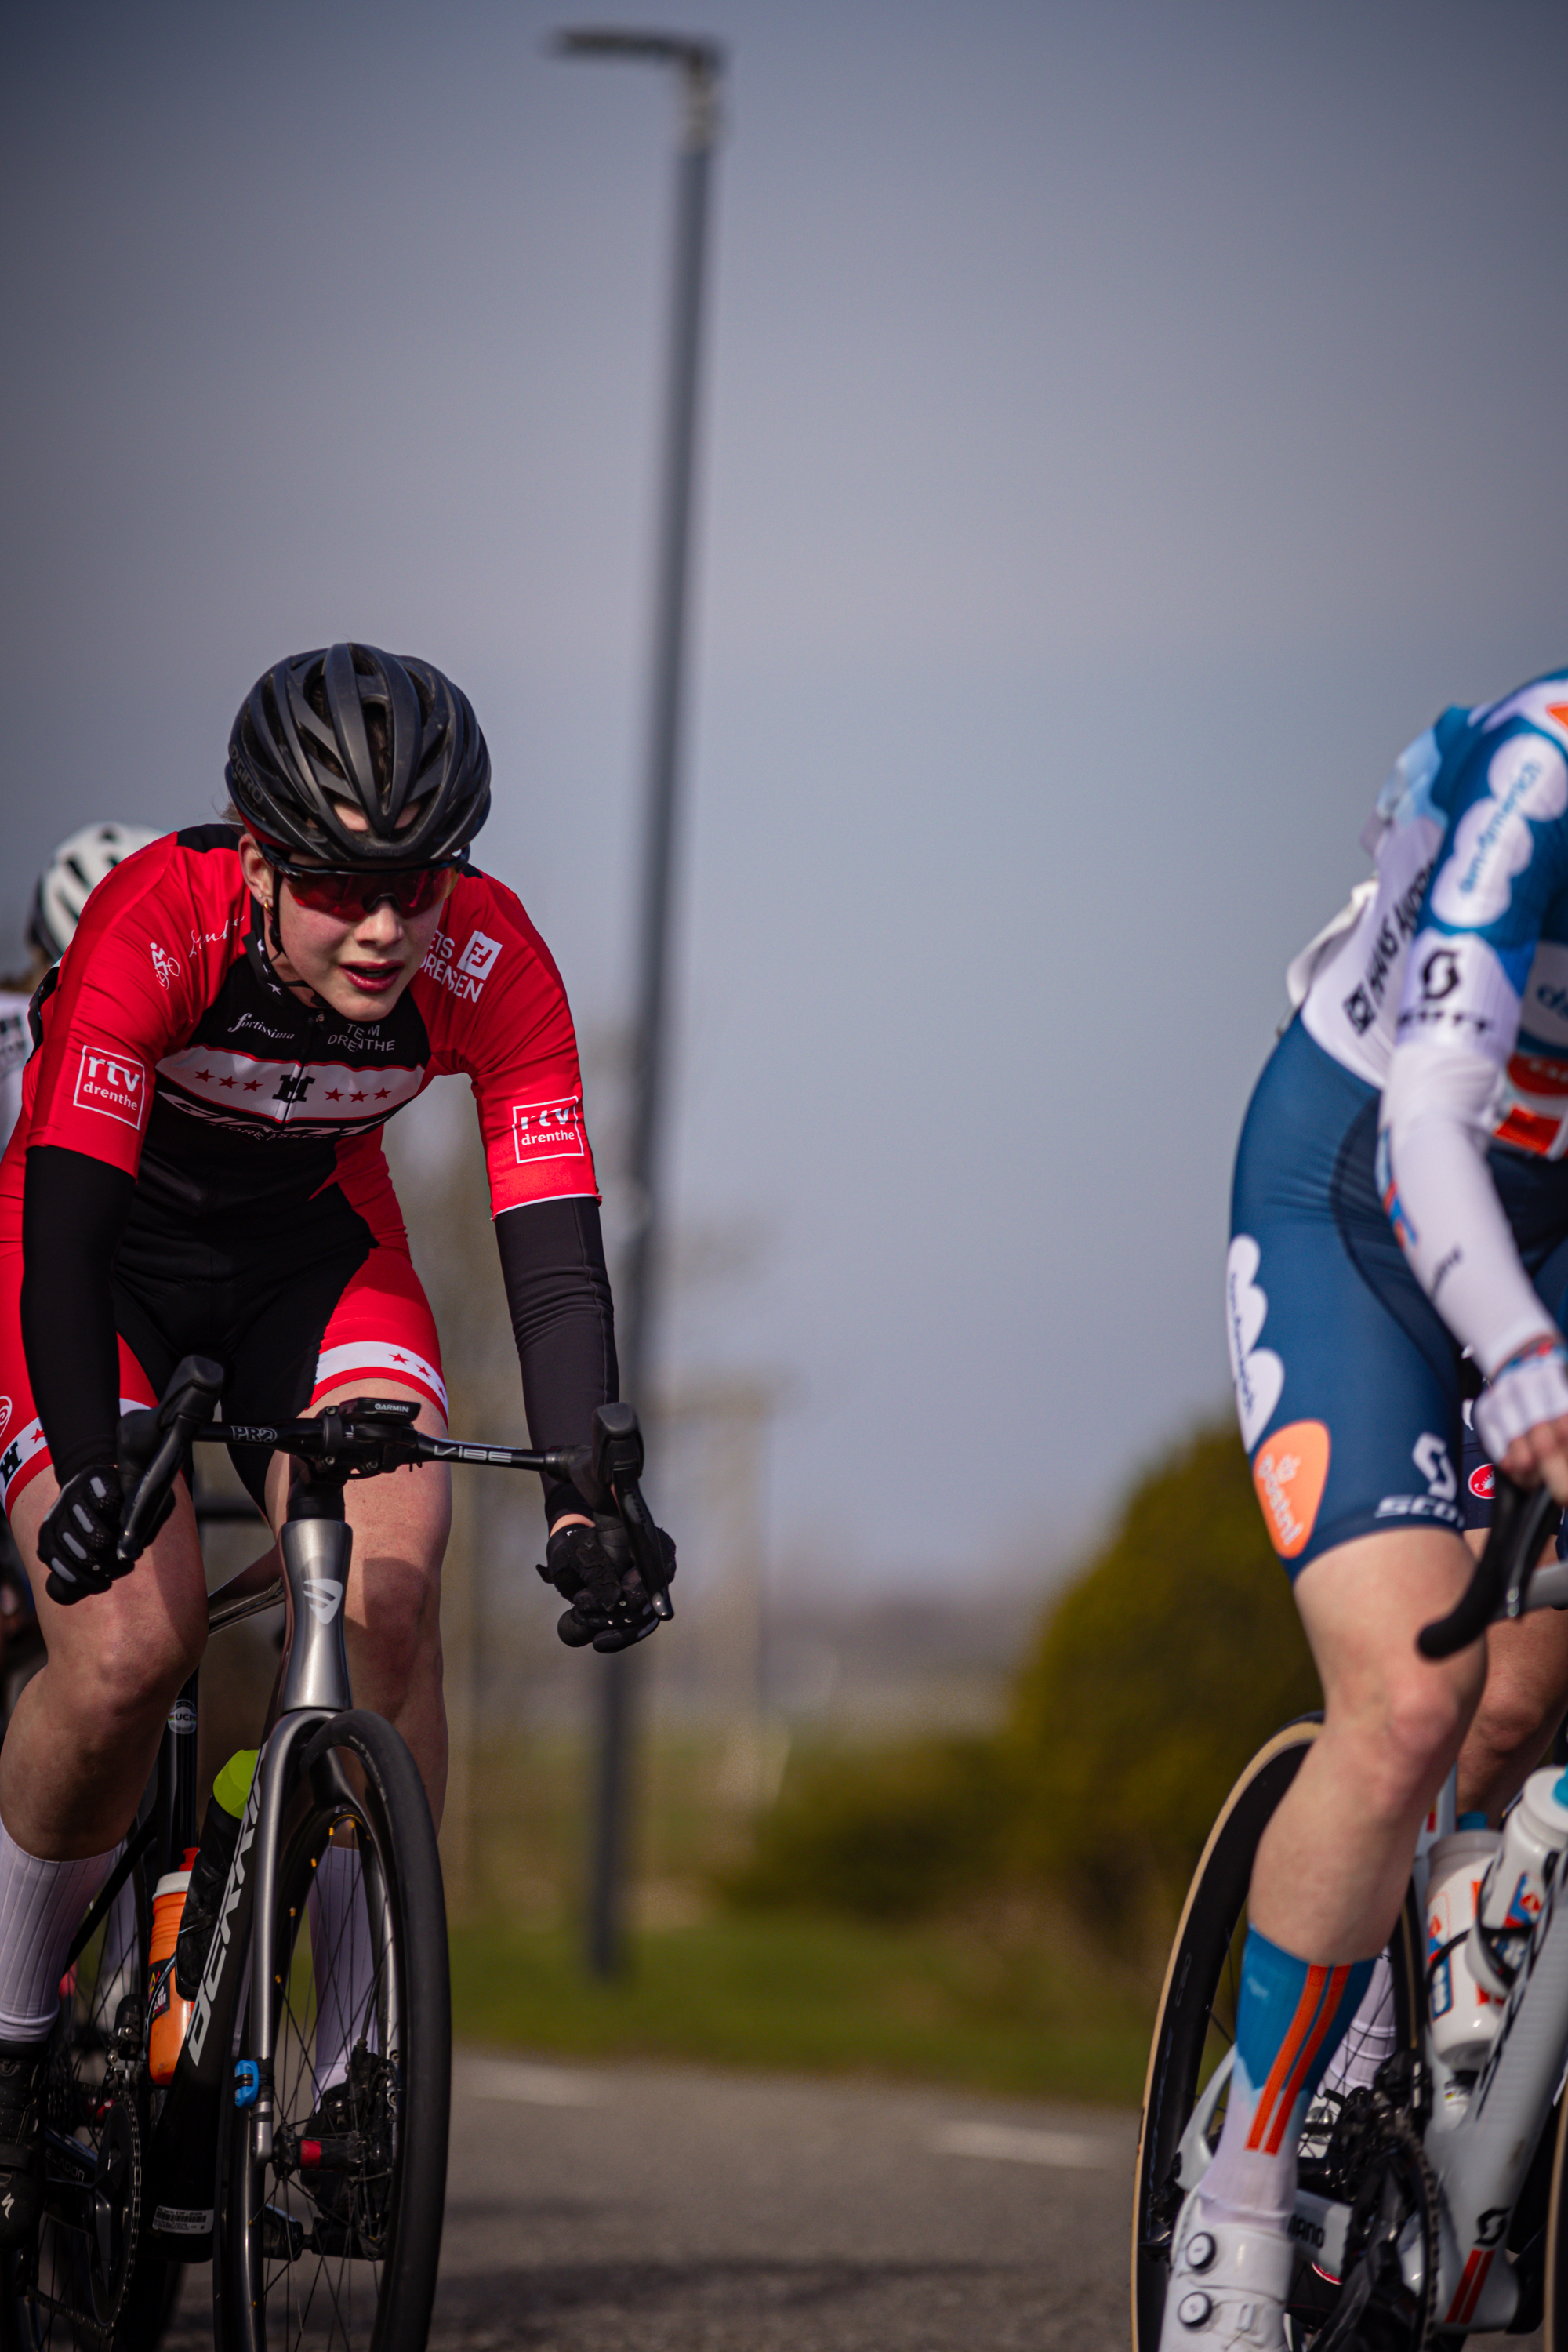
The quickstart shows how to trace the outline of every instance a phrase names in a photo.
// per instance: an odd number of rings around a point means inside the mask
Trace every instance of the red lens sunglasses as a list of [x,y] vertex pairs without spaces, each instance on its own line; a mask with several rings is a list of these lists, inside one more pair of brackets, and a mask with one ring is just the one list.
[[291,895],[301,907],[346,921],[361,920],[384,898],[390,898],[402,918],[415,917],[443,902],[454,888],[460,869],[451,864],[377,873],[363,870],[297,866],[273,854],[265,845],[258,844],[271,871],[289,883]]

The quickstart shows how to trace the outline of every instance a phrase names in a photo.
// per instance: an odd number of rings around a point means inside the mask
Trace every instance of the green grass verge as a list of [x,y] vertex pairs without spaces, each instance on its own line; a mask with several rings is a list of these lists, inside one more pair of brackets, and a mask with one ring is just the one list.
[[640,2057],[913,2078],[1000,2093],[1134,2104],[1141,2097],[1149,2032],[1149,2006],[1081,1961],[952,1929],[890,1930],[838,1919],[754,1913],[637,1935],[626,1979],[607,1987],[585,1979],[575,1942],[559,1930],[536,1931],[508,1924],[455,1926],[451,1937],[455,2032],[468,2041],[582,2057]]

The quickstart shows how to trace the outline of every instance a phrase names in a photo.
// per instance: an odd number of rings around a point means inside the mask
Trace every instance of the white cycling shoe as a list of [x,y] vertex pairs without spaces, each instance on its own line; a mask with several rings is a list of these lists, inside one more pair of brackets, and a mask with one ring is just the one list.
[[1160,2339],[1161,2352],[1286,2352],[1283,2314],[1294,2262],[1292,2243],[1283,2232],[1210,2215],[1195,2191],[1183,2208],[1173,2247]]

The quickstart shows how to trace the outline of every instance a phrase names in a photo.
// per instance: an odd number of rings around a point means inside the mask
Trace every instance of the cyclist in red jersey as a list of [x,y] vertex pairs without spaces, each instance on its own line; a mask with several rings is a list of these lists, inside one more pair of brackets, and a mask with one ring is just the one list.
[[[28,961],[18,972],[0,978],[0,1155],[21,1117],[24,1071],[32,1045],[27,1015],[31,998],[50,965],[57,962],[73,936],[90,891],[122,858],[158,837],[151,829],[108,821],[79,828],[58,845],[37,879],[26,925]],[[14,1633],[31,1634],[31,1592],[14,1554],[8,1528],[0,1524],[0,1683],[8,1670],[8,1649]]]
[[[205,1641],[205,1591],[192,1509],[184,1489],[134,1574],[119,1573],[118,1415],[155,1401],[178,1359],[197,1351],[226,1366],[225,1418],[240,1424],[310,1412],[368,1391],[415,1400],[421,1427],[445,1429],[440,1349],[381,1150],[381,1126],[437,1075],[462,1071],[473,1084],[532,1443],[542,1447],[586,1441],[594,1407],[617,1394],[613,1317],[573,1024],[558,971],[515,895],[467,863],[489,804],[489,756],[468,700],[430,666],[347,643],[279,664],[256,685],[232,731],[227,778],[237,822],[200,826],[161,839],[124,861],[93,895],[71,947],[38,993],[22,1115],[0,1171],[0,1486],[37,1596],[49,1662],[22,1696],[0,1756],[0,2244],[25,2241],[37,2222],[43,2054],[65,1952],[132,1818],[168,1710]],[[415,1754],[438,1821],[447,1764],[438,1626],[439,1570],[450,1517],[447,1473],[430,1466],[347,1489],[354,1553],[344,1621],[356,1700],[393,1720]],[[563,1639],[620,1647],[606,1614],[622,1580],[571,1487],[546,1490],[548,1578],[568,1601]],[[284,1459],[237,1445],[236,1465],[276,1527],[284,1512]]]

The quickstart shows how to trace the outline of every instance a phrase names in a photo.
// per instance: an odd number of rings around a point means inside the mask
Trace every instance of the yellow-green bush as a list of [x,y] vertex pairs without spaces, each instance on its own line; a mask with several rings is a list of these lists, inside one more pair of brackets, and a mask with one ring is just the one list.
[[726,1877],[724,1891],[740,1906],[813,1908],[888,1921],[916,1916],[953,1905],[1002,1875],[1010,1811],[995,1740],[957,1738],[905,1742],[865,1750],[834,1748],[808,1755],[792,1766],[779,1801],[759,1822],[751,1859]]
[[1229,1420],[1201,1432],[1138,1482],[1109,1541],[1044,1618],[1016,1679],[1006,1719],[996,1738],[913,1741],[880,1748],[822,1752],[793,1765],[779,1802],[758,1823],[752,1859],[727,1878],[724,1891],[741,1906],[796,1906],[892,1921],[952,1908],[984,1889],[1012,1884],[1065,1899],[1099,1927],[1144,1923],[1178,1903],[1215,1811],[1247,1758],[1279,1724],[1319,1705],[1318,1682],[1284,1575],[1267,1538],[1242,1449]]

